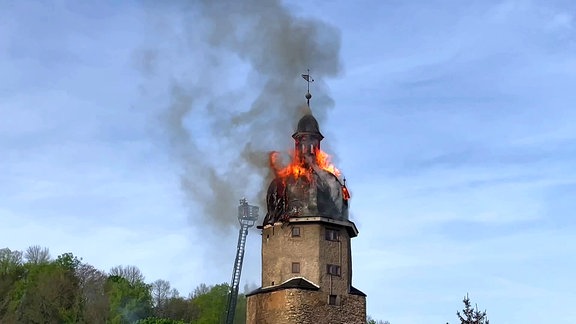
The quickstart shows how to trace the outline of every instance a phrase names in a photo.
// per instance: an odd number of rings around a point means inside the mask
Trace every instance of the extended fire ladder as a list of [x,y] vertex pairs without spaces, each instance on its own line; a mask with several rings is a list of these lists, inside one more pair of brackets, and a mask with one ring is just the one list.
[[240,281],[243,260],[244,256],[246,240],[249,228],[253,227],[258,218],[259,207],[249,205],[244,197],[240,200],[240,204],[238,208],[238,218],[240,225],[239,235],[236,256],[234,264],[230,290],[228,297],[226,316],[225,324],[233,324],[235,313]]

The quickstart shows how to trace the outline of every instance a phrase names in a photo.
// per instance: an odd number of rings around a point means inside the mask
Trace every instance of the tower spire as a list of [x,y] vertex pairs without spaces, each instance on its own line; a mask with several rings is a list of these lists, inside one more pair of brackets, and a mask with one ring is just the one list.
[[302,74],[302,76],[307,82],[307,92],[305,96],[306,100],[307,98],[307,104],[309,108],[310,106],[310,100],[312,96],[310,93],[310,83],[315,81],[314,80],[310,75],[310,71],[311,70],[307,69],[307,74]]

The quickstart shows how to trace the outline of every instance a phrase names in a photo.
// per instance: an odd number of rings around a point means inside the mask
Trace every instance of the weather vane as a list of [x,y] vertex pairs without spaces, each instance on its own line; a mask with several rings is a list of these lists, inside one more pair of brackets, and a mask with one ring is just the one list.
[[302,74],[302,76],[307,82],[307,93],[305,96],[307,100],[307,104],[309,108],[310,106],[310,100],[312,96],[310,93],[310,83],[313,82],[314,82],[314,80],[311,76],[309,71],[311,70],[307,69],[307,74]]

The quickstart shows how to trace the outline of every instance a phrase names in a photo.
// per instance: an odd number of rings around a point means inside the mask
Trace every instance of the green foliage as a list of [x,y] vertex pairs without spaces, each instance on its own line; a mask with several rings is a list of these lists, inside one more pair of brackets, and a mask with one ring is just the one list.
[[26,270],[22,263],[21,252],[17,251],[12,251],[7,248],[0,249],[0,323],[5,322],[3,319],[7,318],[12,315],[11,311],[15,306],[12,302],[12,296],[15,295],[15,291],[20,282],[25,275]]
[[489,324],[487,317],[486,311],[479,311],[477,307],[472,308],[470,300],[467,294],[463,300],[464,306],[463,312],[457,311],[457,315],[461,323],[462,324]]
[[195,323],[198,324],[208,324],[219,323],[225,315],[229,285],[225,283],[223,284],[217,285],[210,287],[208,292],[200,294],[194,297],[193,300],[194,305],[199,309],[199,316]]
[[110,310],[110,314],[109,318],[112,323],[116,324],[131,323],[149,317],[152,313],[152,299],[150,293],[150,286],[140,281],[130,283],[127,279],[117,276],[110,276],[107,281],[106,290],[109,300]]
[[24,271],[18,281],[14,283],[11,290],[4,301],[6,306],[2,319],[8,322],[44,323],[46,318],[61,323],[78,323],[80,319],[80,307],[81,299],[78,293],[78,283],[73,273],[58,263],[54,262],[45,264],[34,264],[28,263],[24,265]]
[[[111,269],[109,275],[85,263],[71,253],[67,253],[57,256],[55,260],[50,260],[48,249],[32,246],[26,250],[25,254],[5,248],[0,250],[0,323],[101,323],[122,324],[126,323],[149,324],[207,324],[220,323],[225,315],[229,284],[223,284],[212,286],[201,284],[186,298],[179,296],[178,291],[170,287],[169,281],[157,280],[149,285],[144,282],[144,277],[138,268],[131,266],[118,266]],[[246,297],[240,293],[238,298],[234,324],[245,324],[246,314]]]
[[147,319],[140,320],[135,324],[185,324],[187,323],[181,320],[177,320],[162,318],[145,318]]
[[247,312],[246,296],[242,294],[239,294],[238,297],[235,314],[234,319],[234,323],[237,324],[244,324],[246,321],[246,310]]
[[187,299],[180,297],[176,296],[168,299],[164,308],[164,313],[163,317],[166,318],[178,320],[181,320],[187,323],[195,321],[199,316],[199,312],[198,308],[194,304],[192,299]]
[[22,265],[22,252],[18,251],[12,251],[8,248],[0,249],[0,275],[6,274],[13,270],[13,268],[17,267]]
[[81,263],[81,257],[80,259],[75,256],[71,253],[65,253],[63,254],[58,256],[55,262],[59,265],[65,269],[72,271],[74,271],[78,268]]

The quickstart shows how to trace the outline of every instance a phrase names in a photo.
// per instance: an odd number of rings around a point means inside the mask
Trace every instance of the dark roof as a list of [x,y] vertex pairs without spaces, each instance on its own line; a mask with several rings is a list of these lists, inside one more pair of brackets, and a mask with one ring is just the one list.
[[303,278],[292,278],[282,284],[268,287],[261,287],[245,295],[248,296],[254,295],[259,293],[275,291],[287,289],[294,289],[315,290],[319,290],[319,287],[315,285],[309,281]]
[[[293,278],[279,285],[267,287],[261,287],[245,295],[248,297],[252,295],[257,295],[256,294],[282,290],[287,289],[298,289],[311,290],[315,291],[319,290],[319,287],[315,285],[311,282],[305,279],[300,277],[301,278]],[[361,291],[350,285],[350,294],[355,295],[366,297],[367,295]]]
[[319,126],[318,122],[313,115],[307,114],[300,119],[298,123],[296,132],[293,134],[293,138],[297,138],[295,137],[302,134],[309,134],[314,135],[320,138],[320,140],[323,139],[323,135],[320,133]]
[[361,291],[356,288],[352,286],[350,286],[350,294],[355,295],[366,297],[367,295]]

